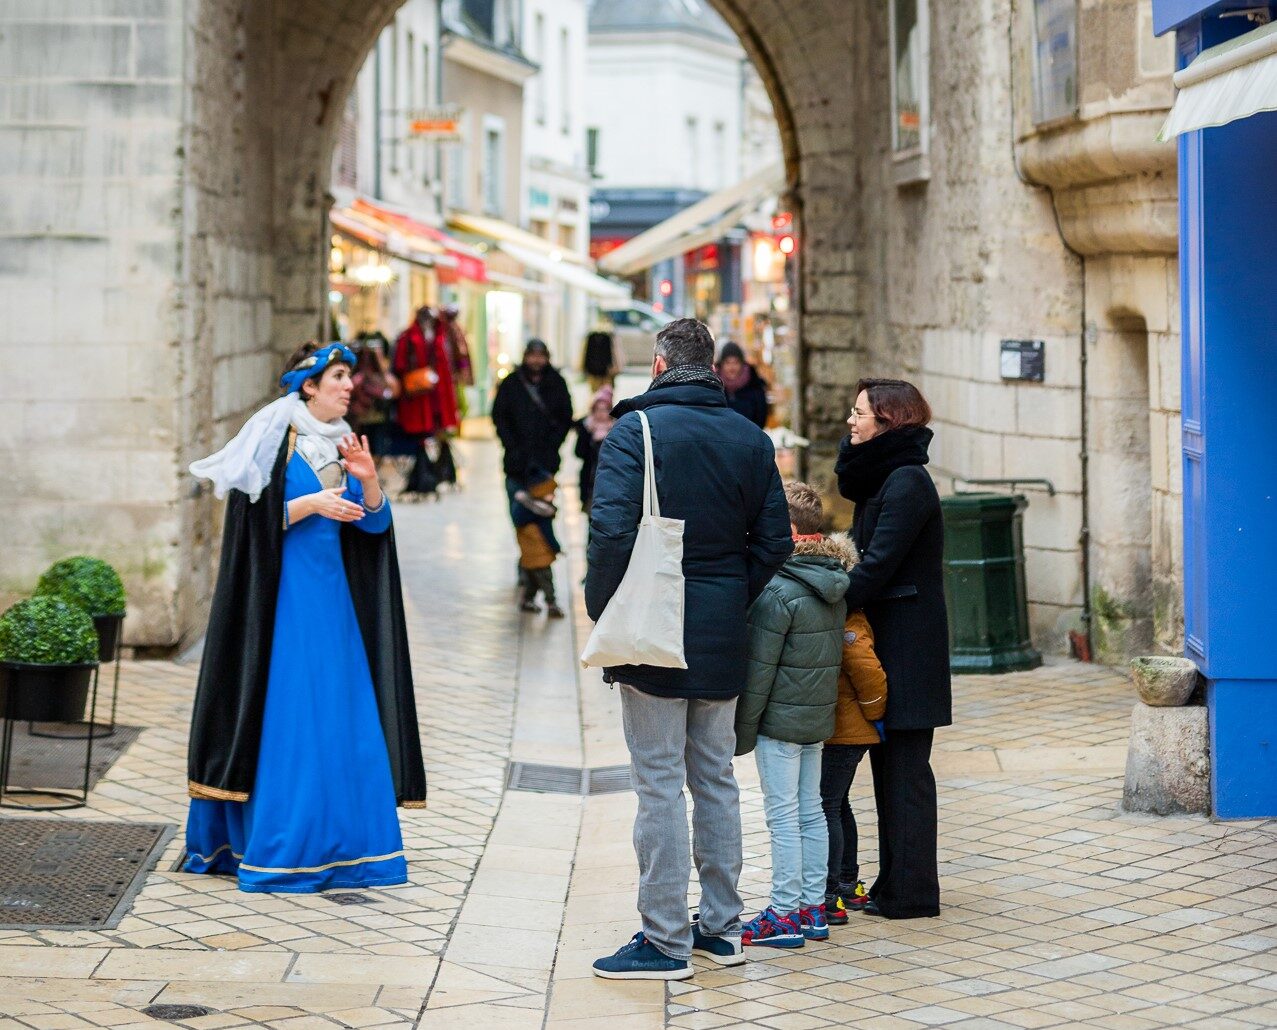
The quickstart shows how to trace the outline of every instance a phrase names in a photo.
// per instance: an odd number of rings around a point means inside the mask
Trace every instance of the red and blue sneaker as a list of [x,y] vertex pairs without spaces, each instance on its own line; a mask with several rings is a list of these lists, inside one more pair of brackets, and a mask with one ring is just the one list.
[[829,936],[829,926],[826,920],[826,910],[824,904],[801,908],[798,912],[800,929],[805,938],[809,940],[826,940]]
[[757,946],[779,948],[799,948],[805,944],[805,938],[799,922],[799,913],[795,911],[787,915],[781,915],[769,906],[752,920],[743,925],[741,940],[743,946]]

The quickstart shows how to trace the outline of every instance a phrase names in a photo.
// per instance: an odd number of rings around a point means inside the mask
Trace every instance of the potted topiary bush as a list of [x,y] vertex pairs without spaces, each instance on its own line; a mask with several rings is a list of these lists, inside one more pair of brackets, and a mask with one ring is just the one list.
[[114,658],[125,613],[126,598],[122,581],[115,569],[103,560],[84,555],[61,560],[52,565],[41,577],[36,590],[36,596],[57,595],[79,606],[91,616],[99,638],[99,661],[108,662]]
[[92,674],[98,663],[99,641],[91,618],[83,609],[57,596],[38,596],[15,604],[0,616],[0,709],[8,718],[38,721],[73,722],[83,719]]

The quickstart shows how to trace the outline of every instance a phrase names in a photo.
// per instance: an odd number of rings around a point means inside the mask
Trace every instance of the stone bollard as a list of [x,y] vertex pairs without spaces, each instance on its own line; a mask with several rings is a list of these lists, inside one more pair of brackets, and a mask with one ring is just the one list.
[[1182,707],[1194,690],[1199,675],[1195,664],[1188,659],[1156,656],[1136,658],[1130,663],[1139,700],[1133,709],[1122,806],[1125,811],[1162,815],[1183,814],[1210,814],[1210,772],[1207,709],[1201,705]]

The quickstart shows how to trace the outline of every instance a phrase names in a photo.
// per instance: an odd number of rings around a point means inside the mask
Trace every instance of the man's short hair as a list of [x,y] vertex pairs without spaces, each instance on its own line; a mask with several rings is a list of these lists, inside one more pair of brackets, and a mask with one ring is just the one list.
[[716,345],[709,329],[704,323],[692,318],[684,318],[672,321],[657,333],[655,351],[656,355],[664,358],[670,368],[689,365],[696,366],[712,367]]
[[784,488],[789,510],[790,520],[795,530],[802,535],[822,533],[824,525],[824,512],[821,497],[810,485],[802,482],[790,482]]

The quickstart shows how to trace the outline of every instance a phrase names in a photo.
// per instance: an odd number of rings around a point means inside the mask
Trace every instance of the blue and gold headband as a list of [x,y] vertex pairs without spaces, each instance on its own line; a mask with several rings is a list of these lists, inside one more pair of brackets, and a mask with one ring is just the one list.
[[290,393],[299,392],[304,382],[308,379],[322,375],[329,365],[335,361],[339,361],[353,367],[356,363],[356,358],[353,352],[341,343],[333,343],[317,351],[308,357],[295,368],[281,375],[280,386]]

